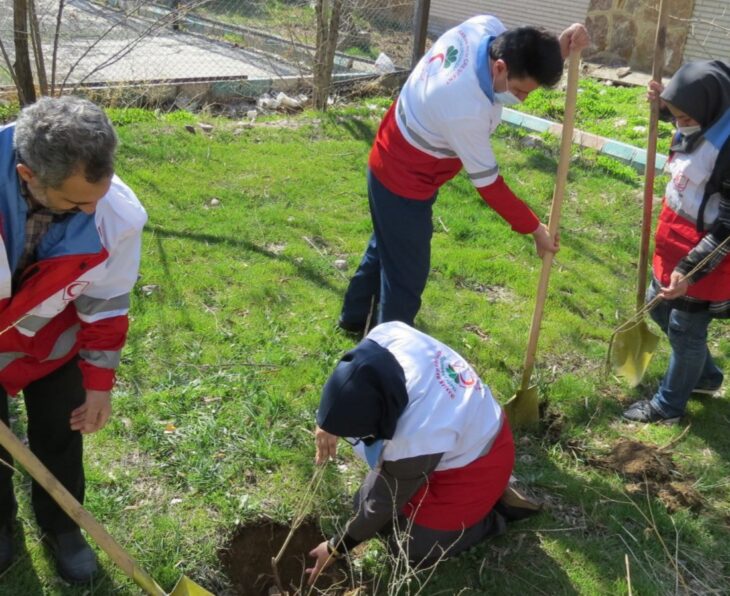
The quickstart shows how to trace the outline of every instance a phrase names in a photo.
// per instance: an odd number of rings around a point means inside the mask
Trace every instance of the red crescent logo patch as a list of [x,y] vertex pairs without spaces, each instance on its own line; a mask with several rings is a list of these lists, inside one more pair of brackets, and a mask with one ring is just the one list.
[[66,301],[71,301],[77,298],[82,292],[90,283],[86,281],[78,281],[71,284],[64,289],[63,300]]

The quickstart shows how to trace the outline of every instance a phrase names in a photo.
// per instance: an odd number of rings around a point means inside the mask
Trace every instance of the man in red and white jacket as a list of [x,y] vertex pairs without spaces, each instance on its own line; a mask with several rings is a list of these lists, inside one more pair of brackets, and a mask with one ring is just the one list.
[[[28,416],[28,437],[31,449],[78,501],[84,501],[82,434],[92,433],[104,427],[111,413],[110,395],[127,332],[130,292],[138,276],[141,234],[147,215],[133,192],[113,172],[116,135],[104,112],[88,100],[69,97],[56,99],[44,98],[23,110],[15,123],[0,128],[0,345],[0,419],[7,425],[9,417],[7,396],[23,392]],[[74,583],[88,583],[98,567],[93,554],[76,525],[41,487],[33,482],[32,503],[36,518],[63,578]],[[0,571],[12,562],[12,529],[16,508],[10,469],[0,466]],[[0,448],[0,459],[11,461],[9,454]]]
[[379,308],[378,323],[397,319],[411,325],[420,306],[430,266],[431,212],[439,188],[464,168],[483,200],[519,233],[533,235],[538,254],[558,250],[558,242],[525,203],[516,196],[502,178],[490,142],[491,135],[501,120],[502,106],[522,101],[537,87],[554,85],[561,77],[564,59],[572,49],[580,50],[588,45],[588,33],[582,24],[573,24],[558,37],[541,30],[529,27],[507,30],[496,17],[477,16],[448,31],[437,40],[411,73],[400,94],[383,119],[370,154],[368,166],[368,193],[374,231],[359,267],[348,287],[338,325],[347,331],[361,332],[365,325],[373,296]]

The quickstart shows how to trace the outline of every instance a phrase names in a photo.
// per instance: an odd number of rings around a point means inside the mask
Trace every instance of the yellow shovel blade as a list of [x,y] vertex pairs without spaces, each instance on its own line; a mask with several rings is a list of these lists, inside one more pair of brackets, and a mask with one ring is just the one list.
[[504,409],[508,419],[509,423],[512,428],[534,428],[539,422],[539,399],[537,386],[535,385],[524,390],[520,390],[505,404]]
[[633,388],[639,384],[645,372],[658,345],[659,337],[650,330],[645,322],[641,321],[635,325],[625,330],[616,332],[612,341],[609,355],[611,366],[615,373],[624,378]]
[[213,594],[193,581],[183,575],[178,581],[170,595],[171,596],[214,596]]

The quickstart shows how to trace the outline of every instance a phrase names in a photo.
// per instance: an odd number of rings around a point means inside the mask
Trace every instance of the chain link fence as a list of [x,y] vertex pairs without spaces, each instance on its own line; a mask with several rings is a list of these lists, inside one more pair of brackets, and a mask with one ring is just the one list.
[[[155,2],[137,0],[26,0],[29,4],[29,35],[34,72],[39,82],[45,78],[49,92],[56,93],[97,86],[143,89],[148,100],[156,87],[179,92],[192,83],[204,84],[221,92],[252,96],[285,81],[287,89],[304,90],[311,86],[317,39],[316,0],[159,0]],[[409,68],[413,49],[415,0],[343,0],[333,65],[333,84]],[[0,42],[10,64],[14,61],[13,26],[13,0],[0,0]],[[12,85],[13,81],[6,60],[0,60],[0,85]],[[331,10],[332,0],[324,0],[325,11]]]

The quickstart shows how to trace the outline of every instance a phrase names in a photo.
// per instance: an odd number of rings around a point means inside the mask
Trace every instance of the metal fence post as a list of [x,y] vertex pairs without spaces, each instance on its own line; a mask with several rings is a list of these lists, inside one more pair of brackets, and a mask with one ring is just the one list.
[[425,47],[430,10],[431,0],[417,0],[414,15],[414,25],[413,29],[414,33],[413,50],[411,65],[413,69],[425,52]]

